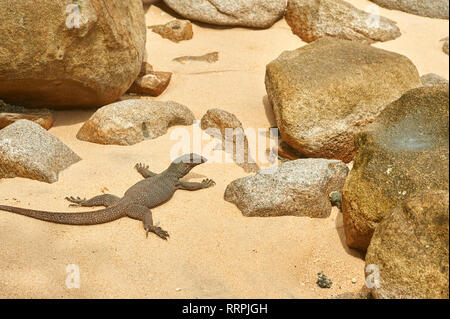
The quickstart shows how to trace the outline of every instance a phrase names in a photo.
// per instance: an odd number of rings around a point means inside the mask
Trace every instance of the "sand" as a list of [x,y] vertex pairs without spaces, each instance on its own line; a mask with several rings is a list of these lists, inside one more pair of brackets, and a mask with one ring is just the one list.
[[[233,205],[222,200],[225,188],[232,180],[248,175],[235,164],[214,163],[198,166],[187,178],[192,181],[199,181],[206,177],[214,179],[217,187],[196,192],[177,192],[171,201],[153,210],[154,218],[172,237],[166,242],[151,235],[147,240],[140,222],[126,218],[104,225],[84,227],[56,225],[4,212],[0,212],[0,298],[291,298],[329,298],[345,292],[358,292],[364,285],[364,261],[362,256],[345,245],[342,224],[342,215],[335,207],[327,219],[314,219],[303,217],[247,218]],[[156,100],[173,100],[190,107],[198,120],[210,108],[218,107],[236,114],[245,127],[266,128],[274,125],[273,115],[267,101],[264,83],[265,66],[283,51],[294,49],[306,44],[291,32],[285,21],[281,20],[268,30],[217,27],[194,23],[194,39],[176,44],[149,31],[147,38],[148,61],[158,70],[174,72],[170,87]],[[164,136],[129,147],[97,145],[77,140],[74,135],[94,111],[55,111],[55,126],[49,130],[82,157],[82,161],[61,172],[58,183],[50,184],[19,178],[0,180],[0,204],[56,211],[81,211],[77,208],[68,208],[64,196],[88,197],[107,192],[119,195],[141,178],[132,167],[139,162],[148,163],[153,171],[162,171],[170,162],[170,150],[178,141],[170,138],[173,128]],[[403,35],[396,40],[374,45],[409,56],[421,74],[434,72],[448,79],[449,59],[442,51],[440,39],[448,35],[448,21],[421,17],[395,11],[380,9],[381,14],[398,22]],[[147,25],[166,23],[175,15],[163,6],[150,6],[146,13]],[[171,60],[186,55],[201,55],[219,50],[219,62],[212,64],[197,62],[181,64]],[[80,287],[68,289],[66,266],[76,264],[80,272]],[[333,282],[332,289],[321,289],[316,285],[317,275],[322,270]],[[352,4],[363,10],[371,3],[365,0],[351,0]]]

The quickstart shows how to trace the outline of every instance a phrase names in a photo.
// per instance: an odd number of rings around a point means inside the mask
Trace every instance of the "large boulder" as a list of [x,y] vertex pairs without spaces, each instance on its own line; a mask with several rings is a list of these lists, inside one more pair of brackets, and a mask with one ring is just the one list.
[[77,134],[77,138],[84,141],[101,144],[132,145],[143,141],[147,139],[154,139],[165,134],[169,127],[177,125],[192,125],[195,119],[194,114],[185,106],[171,101],[167,102],[147,100],[148,99],[129,99],[105,106],[96,111],[87,122],[86,121]]
[[139,73],[145,52],[145,42],[146,32],[142,0],[77,1],[55,0],[51,1],[43,0],[18,0],[14,1],[0,0],[0,98],[15,104],[34,107],[69,108],[101,106],[116,101],[131,85]]
[[285,9],[287,4],[287,0],[229,0],[225,1],[221,0],[163,0],[168,6],[182,16],[189,19],[216,25],[233,26],[240,26],[260,28],[267,28],[271,26],[284,15]]
[[275,216],[304,216],[321,218],[330,216],[332,206],[329,199],[329,194],[335,191],[341,191],[348,173],[348,168],[343,162],[336,160],[314,159],[300,159],[283,163],[278,167],[262,170],[256,175],[242,178],[234,181],[227,186],[224,197],[226,201],[234,203],[241,211],[243,215],[251,217],[256,216],[264,217]]
[[82,159],[57,138],[52,135],[39,125],[29,120],[20,120],[0,130],[0,178],[22,177],[50,183],[56,182],[60,171],[81,160]]
[[[379,274],[367,273],[366,276],[379,276],[377,285],[372,285],[371,292],[375,298],[386,298],[391,299],[395,298],[408,299],[417,298],[424,299],[449,298],[449,191],[425,191],[417,194],[405,201],[386,216],[375,231],[366,255],[366,266],[375,265],[370,267],[376,269]],[[367,278],[370,283],[371,278]]]
[[272,105],[279,130],[284,141],[307,157],[338,159],[350,163],[354,154],[354,136],[365,126],[374,120],[387,104],[399,98],[402,94],[410,89],[421,86],[421,82],[417,69],[409,59],[402,55],[373,47],[362,43],[326,37],[293,51],[286,51],[267,66],[266,77],[266,87],[269,100]]
[[312,42],[322,37],[329,36],[344,39],[361,41],[367,43],[392,40],[400,36],[401,33],[395,22],[384,17],[373,17],[368,13],[358,9],[352,5],[342,0],[289,0],[285,17],[293,32],[306,42]]
[[398,10],[417,15],[435,18],[445,19],[449,19],[449,0],[370,0],[373,2],[383,7],[390,9]]
[[368,247],[374,231],[387,213],[399,205],[402,201],[418,191],[427,190],[448,190],[449,184],[449,91],[448,86],[423,87],[412,90],[406,93],[399,99],[388,106],[375,121],[356,137],[356,153],[353,168],[347,180],[343,190],[343,218],[347,244],[353,248],[364,250]]

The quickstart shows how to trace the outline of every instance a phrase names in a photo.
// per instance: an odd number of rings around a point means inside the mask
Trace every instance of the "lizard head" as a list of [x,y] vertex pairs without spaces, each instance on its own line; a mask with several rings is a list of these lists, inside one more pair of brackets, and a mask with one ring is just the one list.
[[169,168],[170,171],[175,172],[177,176],[182,177],[186,175],[196,166],[207,162],[206,158],[200,155],[193,153],[189,154],[186,154],[179,157],[173,161]]

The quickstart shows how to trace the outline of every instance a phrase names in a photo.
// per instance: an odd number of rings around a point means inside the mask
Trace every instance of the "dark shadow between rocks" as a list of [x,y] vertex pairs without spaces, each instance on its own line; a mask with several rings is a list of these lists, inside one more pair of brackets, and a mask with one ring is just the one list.
[[343,223],[343,217],[342,212],[339,212],[339,213],[336,218],[335,225],[337,231],[339,236],[340,241],[346,252],[348,254],[354,257],[359,258],[363,260],[365,259],[365,254],[360,251],[353,249],[352,249],[346,244],[346,240],[344,228]]
[[277,126],[272,106],[269,100],[267,95],[265,95],[262,100],[264,107],[266,116],[272,128],[273,127]]
[[54,122],[53,127],[68,126],[85,122],[97,111],[96,107],[95,109],[87,109],[59,110],[51,110],[52,114],[54,118]]

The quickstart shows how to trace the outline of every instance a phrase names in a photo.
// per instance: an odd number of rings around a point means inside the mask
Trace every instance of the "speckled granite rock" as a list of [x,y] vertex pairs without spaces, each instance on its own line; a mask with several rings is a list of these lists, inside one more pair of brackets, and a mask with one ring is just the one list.
[[379,270],[379,287],[372,287],[371,292],[375,298],[398,299],[449,299],[449,191],[426,191],[416,194],[404,202],[387,215],[376,229],[367,252],[365,260],[367,265],[377,265]]
[[449,0],[370,0],[373,2],[383,7],[390,9],[398,10],[417,15],[435,18],[445,19],[449,19]]
[[185,40],[189,40],[193,38],[193,32],[192,23],[187,20],[178,20],[178,19],[169,22],[163,25],[159,25],[149,26],[149,29],[165,38],[177,43]]
[[356,146],[357,150],[352,170],[344,186],[342,203],[344,227],[347,243],[350,247],[362,250],[366,250],[377,226],[389,212],[414,193],[424,190],[448,190],[449,184],[449,90],[447,85],[437,87],[421,87],[407,92],[401,98],[387,106],[374,123],[370,125],[356,137]]
[[352,160],[354,153],[354,135],[374,120],[389,103],[399,98],[404,92],[422,85],[417,69],[408,58],[399,54],[379,49],[363,43],[327,37],[295,50],[283,52],[277,59],[267,65],[266,78],[265,82],[269,100],[273,108],[276,121],[283,140],[306,157],[338,159],[348,163]]
[[132,145],[148,139],[154,139],[166,133],[169,127],[177,125],[192,125],[195,118],[192,112],[185,106],[171,101],[167,102],[145,100],[130,99],[111,104],[103,107],[96,111],[91,117],[81,128],[77,135],[78,139],[95,143],[103,144]]
[[327,36],[350,40],[355,40],[367,43],[371,43],[379,41],[388,41],[399,37],[401,33],[395,22],[379,15],[376,20],[368,13],[357,8],[347,2],[340,0],[289,0],[285,18],[294,33],[300,37],[304,42],[311,42],[323,37]]
[[20,120],[0,130],[0,178],[22,177],[50,183],[56,182],[60,171],[81,160],[82,159],[59,140],[44,129],[39,125],[31,121],[25,120]]
[[225,1],[221,0],[163,0],[168,6],[182,16],[188,19],[217,25],[234,26],[241,26],[261,28],[267,28],[271,26],[283,16],[286,6],[287,0],[229,0]]
[[341,190],[348,173],[348,168],[343,162],[336,160],[314,159],[300,159],[283,163],[278,167],[262,170],[256,175],[242,178],[234,181],[227,186],[224,197],[228,201],[234,203],[245,216],[259,216],[264,217],[293,215],[291,216],[328,217],[332,207],[328,197],[331,192]]
[[89,1],[45,0],[0,0],[0,97],[8,103],[37,108],[65,108],[98,107],[115,101],[126,92],[138,75],[145,52],[146,30],[142,0],[110,0],[106,1],[94,0]]

